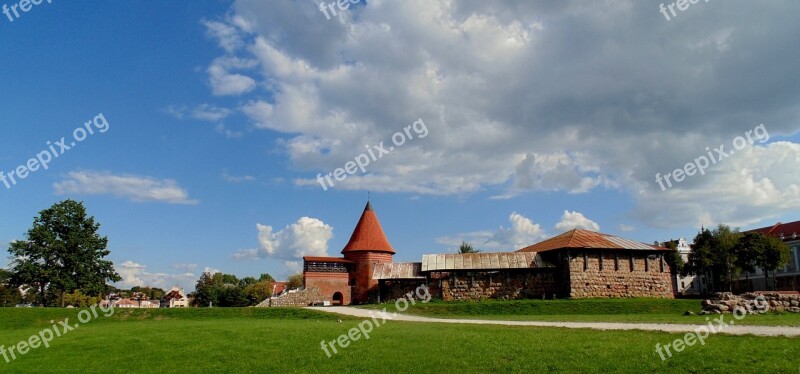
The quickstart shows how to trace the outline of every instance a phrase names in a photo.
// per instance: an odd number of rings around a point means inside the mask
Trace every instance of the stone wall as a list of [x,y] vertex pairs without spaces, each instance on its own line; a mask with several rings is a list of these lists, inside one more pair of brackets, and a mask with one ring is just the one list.
[[766,311],[800,313],[800,293],[794,291],[782,292],[772,291],[774,292],[765,291],[763,292],[751,292],[740,295],[736,295],[729,292],[716,293],[714,298],[703,301],[701,314],[716,314],[729,313],[738,308],[744,308],[749,314],[753,314]]
[[[485,272],[476,271],[468,272],[453,272],[445,273],[426,281],[432,298],[448,301],[457,300],[506,299],[541,298],[552,298],[559,293],[554,269],[546,270],[516,270]],[[381,301],[387,301],[396,299],[409,292],[413,292],[417,287],[426,282],[422,280],[412,280],[398,281],[386,281],[381,288]]]
[[315,287],[311,287],[295,292],[287,292],[280,296],[267,299],[257,305],[257,307],[304,307],[312,305],[316,303],[321,303],[324,299],[319,289]]
[[647,257],[650,253],[623,253],[589,251],[569,254],[569,265],[565,265],[569,278],[569,298],[593,298],[597,297],[624,298],[638,297],[657,298],[674,298],[673,284],[669,266],[660,256],[651,259]]

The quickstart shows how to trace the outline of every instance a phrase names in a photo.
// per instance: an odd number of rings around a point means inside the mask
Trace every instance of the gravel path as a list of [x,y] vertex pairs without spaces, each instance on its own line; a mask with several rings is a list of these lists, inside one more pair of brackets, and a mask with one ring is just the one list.
[[[432,323],[450,323],[519,326],[582,328],[605,330],[632,330],[659,331],[676,333],[693,332],[699,327],[708,325],[676,324],[639,323],[582,322],[559,322],[525,321],[484,320],[466,319],[447,319],[426,317],[394,313],[389,313],[390,318],[386,320]],[[735,320],[732,315],[723,315],[725,323],[730,325],[720,327],[716,321],[712,327],[720,333],[735,335],[778,336],[796,337],[800,335],[800,327],[735,325]],[[380,319],[376,311],[351,307],[308,307],[307,309],[364,318],[375,316]],[[712,321],[720,316],[712,315]]]

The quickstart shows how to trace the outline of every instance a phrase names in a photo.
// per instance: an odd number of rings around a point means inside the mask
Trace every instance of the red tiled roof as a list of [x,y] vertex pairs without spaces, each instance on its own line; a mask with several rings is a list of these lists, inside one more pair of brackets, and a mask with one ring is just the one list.
[[369,202],[368,202],[355,228],[349,241],[341,253],[362,252],[383,252],[396,254],[386,238],[379,221]]
[[794,240],[798,237],[800,237],[800,221],[796,221],[788,223],[778,223],[774,225],[751,230],[745,232],[750,232],[761,233],[765,235],[776,237],[780,237],[782,233],[785,241]]
[[286,286],[287,282],[283,281],[278,282],[277,280],[275,283],[274,281],[274,289],[273,293],[277,295],[278,294],[282,293],[286,288]]
[[352,264],[355,263],[351,261],[343,258],[335,257],[329,257],[309,256],[304,256],[303,259],[306,262],[318,262],[341,263],[347,263]]
[[601,249],[649,250],[670,250],[663,247],[659,247],[607,234],[578,228],[566,232],[557,236],[518,250],[518,252],[542,252],[552,250],[569,248],[576,249],[590,248]]

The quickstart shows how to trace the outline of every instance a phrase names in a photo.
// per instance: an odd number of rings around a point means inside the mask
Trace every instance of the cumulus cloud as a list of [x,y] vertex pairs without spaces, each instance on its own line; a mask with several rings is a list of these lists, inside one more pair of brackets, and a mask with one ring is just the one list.
[[561,218],[561,221],[555,225],[555,229],[559,231],[568,231],[577,228],[581,228],[596,231],[600,231],[600,226],[595,222],[585,217],[582,213],[565,210]]
[[209,77],[209,82],[212,88],[213,94],[218,96],[235,95],[239,95],[250,91],[254,89],[256,85],[256,81],[251,77],[241,74],[231,72],[237,69],[246,69],[254,66],[255,62],[236,58],[222,57],[217,59],[211,64],[207,70]]
[[233,258],[241,260],[264,258],[273,258],[288,261],[302,261],[302,256],[327,256],[328,242],[333,236],[333,228],[319,219],[307,217],[301,217],[294,223],[288,225],[282,230],[274,231],[272,226],[257,224],[258,238],[261,247],[257,249],[246,249],[240,250],[233,254]]
[[462,233],[455,236],[450,236],[437,238],[438,243],[456,248],[463,240],[473,245],[476,249],[498,251],[513,251],[535,243],[547,237],[545,232],[540,225],[535,223],[530,219],[518,213],[512,212],[509,218],[510,227],[505,227],[501,226],[496,230],[491,230]]
[[55,193],[63,194],[111,195],[125,198],[139,202],[164,202],[172,204],[197,204],[197,200],[190,199],[187,191],[174,180],[168,179],[159,180],[151,177],[126,174],[113,174],[109,172],[87,171],[72,171],[67,174],[67,178],[54,184]]
[[[431,133],[424,140],[408,144],[370,167],[366,175],[351,176],[337,188],[430,194],[465,194],[491,188],[496,199],[543,191],[585,193],[604,187],[634,197],[633,213],[647,225],[685,225],[687,216],[717,222],[752,222],[797,209],[793,187],[784,178],[800,166],[795,158],[785,157],[791,145],[766,146],[749,156],[761,162],[750,169],[729,170],[733,162],[698,180],[681,185],[682,193],[655,191],[654,173],[675,169],[687,156],[763,122],[777,135],[797,132],[800,94],[793,78],[800,50],[792,47],[800,26],[791,16],[800,10],[800,3],[790,1],[710,3],[681,14],[681,23],[667,22],[650,3],[630,0],[537,2],[512,0],[502,2],[430,0],[372,1],[328,22],[313,2],[236,0],[227,20],[206,24],[209,34],[218,40],[225,53],[211,61],[207,70],[214,95],[242,95],[241,111],[256,127],[284,134],[281,144],[293,167],[309,174],[294,181],[298,185],[312,185],[317,172],[331,171],[357,155],[364,146],[385,139],[416,118],[423,118]],[[771,211],[763,205],[767,192],[784,202]],[[764,69],[763,56],[778,56]]]
[[197,277],[192,271],[187,269],[184,273],[174,274],[147,271],[147,266],[133,261],[129,260],[115,266],[115,269],[122,279],[121,281],[117,283],[117,287],[124,288],[129,288],[137,286],[142,287],[147,286],[168,289],[176,285],[186,288],[194,285]]

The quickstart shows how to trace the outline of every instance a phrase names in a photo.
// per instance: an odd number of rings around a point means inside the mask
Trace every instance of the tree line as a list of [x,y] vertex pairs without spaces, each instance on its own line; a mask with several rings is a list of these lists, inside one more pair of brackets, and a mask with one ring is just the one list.
[[694,238],[691,251],[685,264],[679,256],[671,256],[670,261],[674,271],[684,276],[691,275],[702,276],[706,281],[708,293],[727,291],[734,291],[734,285],[742,274],[747,278],[759,268],[763,271],[764,280],[767,285],[771,274],[772,278],[771,289],[775,287],[775,273],[787,264],[790,258],[790,248],[778,238],[760,233],[749,232],[743,233],[726,225],[721,224],[712,230],[703,227]]

